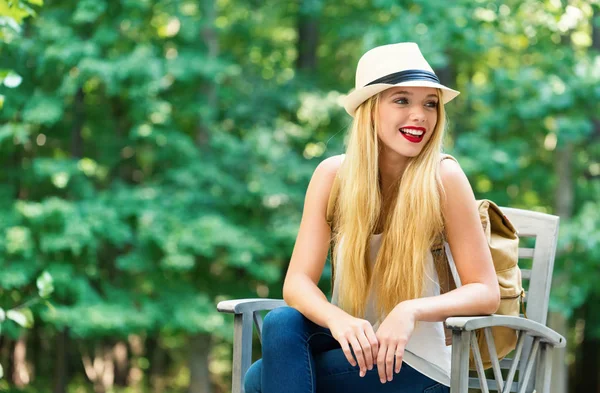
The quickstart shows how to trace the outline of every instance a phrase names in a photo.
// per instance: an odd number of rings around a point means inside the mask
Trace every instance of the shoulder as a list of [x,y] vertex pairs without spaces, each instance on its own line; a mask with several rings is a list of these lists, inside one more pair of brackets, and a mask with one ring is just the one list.
[[465,174],[457,160],[453,157],[449,155],[445,155],[445,157],[441,160],[439,168],[440,173],[440,177],[444,186],[448,185],[452,185],[466,178]]
[[451,206],[455,207],[466,202],[470,202],[474,200],[473,190],[465,173],[458,162],[451,156],[447,159],[443,159],[440,163],[439,171],[441,182],[443,187],[444,203],[445,207]]
[[339,169],[344,159],[344,155],[337,155],[325,159],[318,164],[314,171],[307,191],[306,202],[315,207],[320,215],[326,216],[327,208],[330,195]]
[[335,177],[345,157],[344,153],[339,155],[331,156],[321,161],[314,172],[327,177]]
[[341,154],[340,155],[332,156],[325,159],[319,163],[315,170],[313,174],[313,180],[318,182],[321,186],[323,188],[327,189],[327,195],[333,184],[339,170],[343,162],[345,155]]

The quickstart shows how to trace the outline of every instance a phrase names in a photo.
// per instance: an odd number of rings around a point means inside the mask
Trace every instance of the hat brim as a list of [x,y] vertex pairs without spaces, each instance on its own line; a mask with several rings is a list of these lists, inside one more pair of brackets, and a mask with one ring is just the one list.
[[387,89],[400,86],[415,87],[426,87],[437,88],[442,91],[442,100],[445,105],[461,93],[438,83],[426,81],[417,80],[415,81],[408,81],[399,83],[394,85],[388,84],[375,84],[360,88],[353,91],[345,98],[344,107],[347,113],[354,118],[354,114],[359,105],[366,101],[369,98]]

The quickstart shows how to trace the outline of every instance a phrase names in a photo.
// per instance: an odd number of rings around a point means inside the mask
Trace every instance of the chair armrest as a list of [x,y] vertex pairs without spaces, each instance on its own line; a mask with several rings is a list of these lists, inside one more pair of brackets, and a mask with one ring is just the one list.
[[275,308],[285,306],[286,304],[283,300],[277,299],[256,298],[254,299],[238,299],[218,302],[217,311],[225,313],[242,314],[242,313],[266,310],[271,310]]
[[498,315],[492,315],[488,316],[475,316],[453,317],[446,319],[445,323],[448,329],[471,331],[482,328],[499,326],[513,328],[511,329],[527,331],[528,334],[535,337],[540,337],[542,341],[547,342],[557,348],[561,348],[566,345],[566,341],[564,337],[546,326],[534,321],[524,318],[512,316]]

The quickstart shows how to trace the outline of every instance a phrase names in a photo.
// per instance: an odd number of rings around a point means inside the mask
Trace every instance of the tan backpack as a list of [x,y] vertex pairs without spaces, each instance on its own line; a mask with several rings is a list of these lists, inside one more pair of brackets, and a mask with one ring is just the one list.
[[[517,232],[510,221],[503,214],[498,206],[489,200],[477,200],[478,208],[481,221],[492,256],[500,290],[501,298],[500,306],[495,314],[502,315],[519,316],[524,291],[522,287],[521,272],[518,266],[518,247],[519,241]],[[456,288],[454,276],[456,270],[449,260],[446,249],[445,233],[441,232],[431,249],[440,284],[441,294]],[[493,327],[492,331],[498,359],[502,359],[516,347],[517,339],[517,333],[515,329],[500,327]],[[336,176],[330,192],[327,209],[327,221],[333,230],[335,206],[339,192],[339,177]],[[483,329],[475,330],[475,332],[485,370],[491,367],[491,360]],[[470,368],[474,370],[475,366],[472,350],[470,356]],[[332,289],[334,280],[334,263],[331,259],[332,281]],[[334,247],[334,235],[332,231],[331,252]],[[443,155],[442,159],[455,159],[449,155]],[[451,334],[446,330],[447,338]]]

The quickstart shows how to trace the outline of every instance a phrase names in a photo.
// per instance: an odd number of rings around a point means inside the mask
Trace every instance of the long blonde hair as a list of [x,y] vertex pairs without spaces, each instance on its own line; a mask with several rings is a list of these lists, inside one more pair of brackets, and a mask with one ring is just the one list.
[[[374,286],[380,316],[385,316],[401,301],[417,298],[422,294],[427,254],[435,238],[444,227],[440,201],[443,190],[438,171],[446,122],[443,104],[438,90],[439,103],[436,126],[430,139],[419,155],[410,159],[402,176],[395,185],[391,198],[395,198],[386,217],[381,217],[382,201],[378,160],[380,148],[377,133],[380,94],[370,98],[357,109],[347,142],[346,156],[339,170],[340,189],[335,211],[336,237],[333,261],[343,260],[338,291],[338,306],[355,317],[364,317],[367,295]],[[383,224],[382,241],[373,270],[368,260],[370,239],[377,227],[380,219]],[[339,247],[343,239],[343,247]]]

